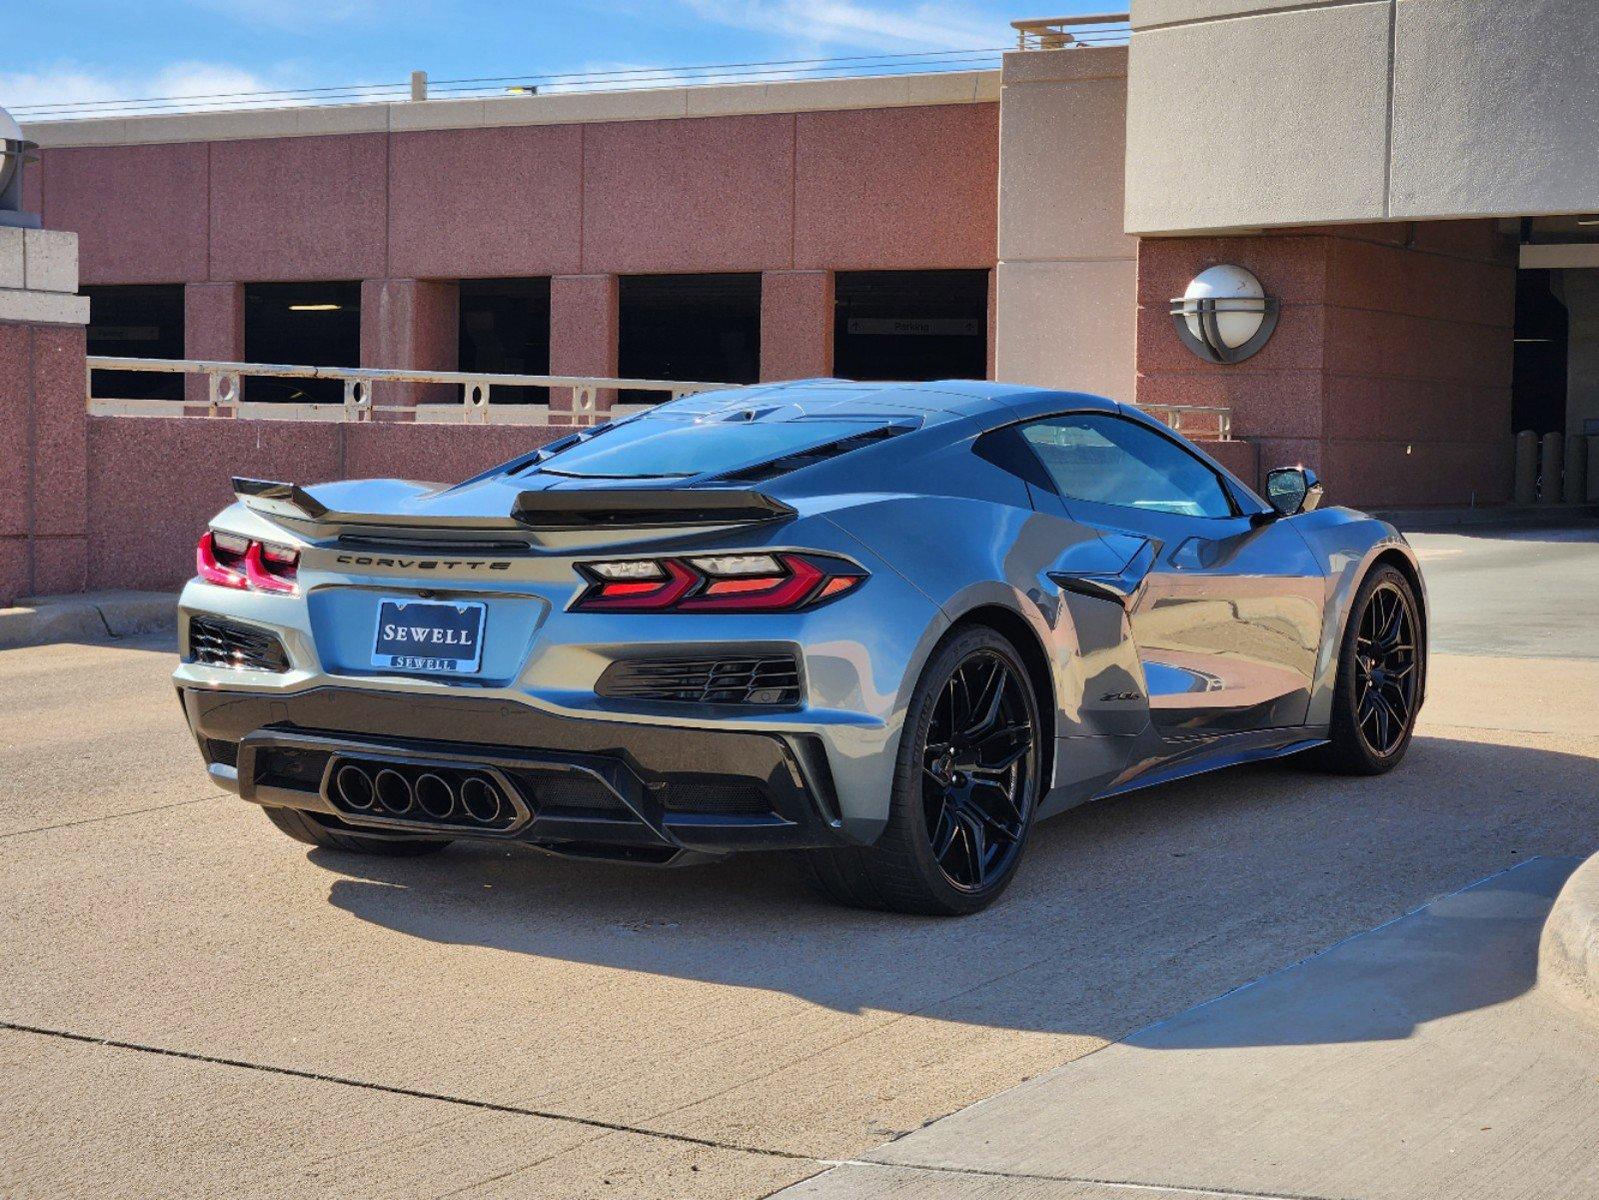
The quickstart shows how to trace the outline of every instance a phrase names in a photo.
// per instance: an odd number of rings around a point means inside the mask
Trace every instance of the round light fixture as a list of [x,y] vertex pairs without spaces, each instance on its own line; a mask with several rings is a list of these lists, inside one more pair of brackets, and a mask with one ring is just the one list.
[[33,160],[36,144],[25,139],[19,125],[4,109],[0,109],[0,226],[38,227],[39,221],[37,215],[22,213],[22,178],[24,164]]
[[20,126],[8,112],[0,107],[0,194],[4,193],[18,170],[25,148],[25,140]]
[[1169,302],[1174,327],[1180,339],[1198,356],[1212,363],[1227,364],[1243,361],[1261,349],[1273,332],[1278,314],[1278,300],[1266,295],[1260,281],[1247,269],[1234,265],[1218,265],[1202,271],[1191,280],[1183,295]]

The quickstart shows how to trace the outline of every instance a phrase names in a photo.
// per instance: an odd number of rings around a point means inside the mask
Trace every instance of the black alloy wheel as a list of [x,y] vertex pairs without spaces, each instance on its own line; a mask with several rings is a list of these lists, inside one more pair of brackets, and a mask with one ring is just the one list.
[[963,659],[950,676],[936,703],[923,752],[923,816],[932,854],[948,883],[965,892],[980,892],[1008,873],[1021,849],[1031,819],[1033,754],[1037,737],[1028,684],[1008,658],[984,648]]
[[1338,773],[1372,775],[1392,770],[1402,760],[1409,745],[1424,694],[1426,662],[1425,632],[1422,611],[1411,582],[1400,569],[1386,563],[1374,569],[1362,582],[1351,605],[1340,648],[1327,743],[1307,756],[1310,762]]
[[972,915],[991,904],[1011,882],[1023,854],[1042,789],[1047,738],[1033,682],[1015,646],[997,631],[984,625],[955,629],[931,654],[908,703],[897,757],[886,826],[873,844],[812,851],[798,857],[807,882],[832,900],[858,907],[940,916]]
[[1355,645],[1357,725],[1368,748],[1382,758],[1392,754],[1408,734],[1413,720],[1419,675],[1419,650],[1416,624],[1408,596],[1393,583],[1386,580],[1371,593],[1361,616]]

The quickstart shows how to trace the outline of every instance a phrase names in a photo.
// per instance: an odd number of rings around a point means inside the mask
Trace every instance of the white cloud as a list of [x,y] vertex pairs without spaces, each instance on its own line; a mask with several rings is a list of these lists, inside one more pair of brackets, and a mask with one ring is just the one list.
[[226,107],[238,103],[226,97],[284,88],[286,83],[247,69],[224,64],[197,62],[173,63],[152,73],[99,73],[69,62],[32,72],[0,72],[0,105],[14,112],[20,121],[60,119],[75,116],[112,116],[140,112],[173,111],[152,105],[95,104],[84,108],[85,102],[128,101],[150,98],[184,99],[181,109],[189,111]]
[[798,46],[883,52],[906,52],[987,48],[1007,44],[1009,31],[1001,22],[985,16],[970,7],[950,3],[870,4],[847,0],[683,0],[687,7],[704,20],[727,26],[789,38]]

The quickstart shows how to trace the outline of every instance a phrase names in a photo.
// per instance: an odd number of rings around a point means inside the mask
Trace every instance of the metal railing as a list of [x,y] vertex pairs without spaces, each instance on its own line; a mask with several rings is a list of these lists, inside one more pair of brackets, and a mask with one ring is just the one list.
[[1055,50],[1126,41],[1128,34],[1129,12],[1113,12],[1059,17],[1020,20],[1010,23],[1018,34],[1017,46],[1018,50]]
[[[634,411],[639,405],[619,405],[602,411],[597,400],[602,390],[659,393],[659,402],[702,392],[738,387],[728,383],[617,378],[310,366],[202,360],[172,360],[88,355],[86,387],[88,410],[92,415],[249,417],[266,419],[371,421],[376,413],[402,414],[417,422],[460,424],[588,424],[608,413]],[[203,377],[207,385],[203,399],[135,399],[94,396],[95,371],[122,371]],[[338,402],[249,401],[245,382],[249,378],[332,380],[343,384],[343,399]],[[460,388],[454,402],[378,403],[377,384],[409,385],[445,385]],[[570,395],[570,406],[542,403],[490,403],[495,387],[543,388]]]
[[[289,420],[371,421],[376,413],[394,413],[419,423],[536,425],[587,424],[647,408],[650,404],[614,404],[602,409],[597,401],[601,392],[635,391],[659,394],[659,402],[709,391],[737,389],[742,384],[619,378],[481,373],[377,368],[345,368],[198,360],[170,360],[104,356],[87,356],[86,397],[91,416],[230,417]],[[98,398],[93,392],[95,371],[122,371],[202,377],[206,380],[205,396],[191,399]],[[1200,440],[1231,441],[1230,409],[1220,406],[1158,404],[1140,408],[1183,435]],[[247,400],[243,384],[250,377],[341,381],[344,399],[333,403]],[[374,387],[379,384],[446,385],[460,388],[459,398],[449,402],[377,403]],[[494,387],[537,387],[570,394],[569,408],[547,403],[492,403]]]
[[148,115],[260,111],[306,106],[417,103],[454,99],[485,99],[557,94],[661,89],[996,69],[1005,47],[985,45],[942,49],[774,60],[687,64],[678,66],[594,68],[569,72],[529,72],[504,77],[430,78],[426,71],[413,71],[406,80],[297,88],[42,101],[11,106],[12,115],[25,124]]
[[1148,414],[1184,436],[1197,441],[1232,441],[1231,409],[1221,406],[1152,404],[1137,406],[1140,411]]

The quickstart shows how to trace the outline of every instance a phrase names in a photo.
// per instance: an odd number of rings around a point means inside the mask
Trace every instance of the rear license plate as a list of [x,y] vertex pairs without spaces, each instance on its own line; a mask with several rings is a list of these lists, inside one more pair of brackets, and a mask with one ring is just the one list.
[[372,662],[374,666],[392,669],[448,673],[476,673],[481,665],[485,604],[481,602],[456,602],[386,599],[380,601]]

